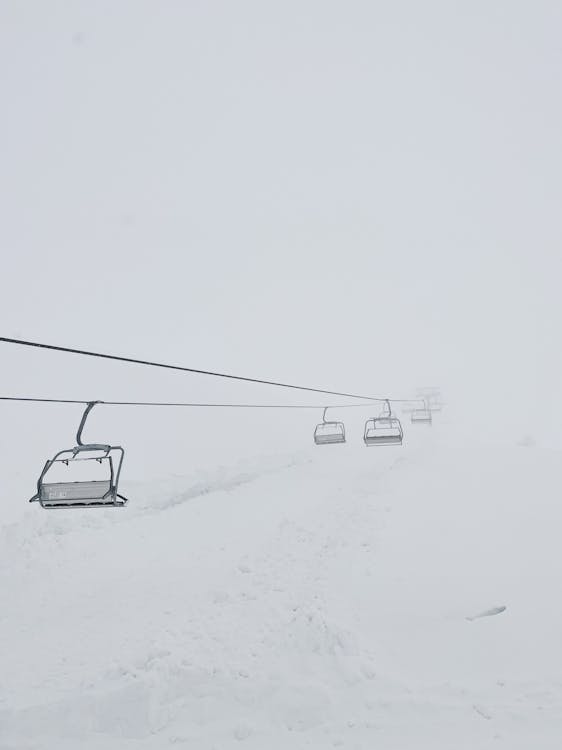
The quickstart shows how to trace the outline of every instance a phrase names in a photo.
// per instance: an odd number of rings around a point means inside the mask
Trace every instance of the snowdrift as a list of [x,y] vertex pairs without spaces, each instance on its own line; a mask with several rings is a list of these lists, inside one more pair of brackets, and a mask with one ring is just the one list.
[[48,511],[30,507],[19,522],[0,527],[0,748],[80,748],[95,749],[185,747],[200,750],[235,748],[448,748],[558,748],[562,737],[560,633],[562,608],[557,599],[559,502],[555,492],[559,455],[533,447],[487,445],[455,435],[443,425],[408,430],[404,447],[364,448],[360,443],[322,447],[293,456],[269,457],[214,471],[124,487],[132,502],[124,510]]

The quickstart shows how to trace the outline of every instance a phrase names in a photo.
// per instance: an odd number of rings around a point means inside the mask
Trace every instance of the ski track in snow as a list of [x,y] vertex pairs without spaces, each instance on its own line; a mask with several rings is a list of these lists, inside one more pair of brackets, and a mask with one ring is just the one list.
[[[477,444],[450,446],[446,430],[416,431],[402,450],[330,446],[300,456],[262,459],[254,463],[129,489],[132,501],[124,510],[92,512],[27,510],[22,521],[0,529],[0,650],[0,750],[84,747],[90,749],[185,747],[200,750],[238,748],[453,748],[555,748],[562,736],[560,658],[556,651],[562,612],[558,606],[548,624],[536,617],[537,606],[555,578],[555,546],[543,545],[541,554],[521,559],[522,542],[553,528],[557,505],[546,496],[540,509],[541,524],[528,509],[529,490],[537,492],[536,457],[505,451],[498,460]],[[512,614],[468,624],[466,614],[502,598]],[[548,454],[540,466],[546,488],[558,465]]]

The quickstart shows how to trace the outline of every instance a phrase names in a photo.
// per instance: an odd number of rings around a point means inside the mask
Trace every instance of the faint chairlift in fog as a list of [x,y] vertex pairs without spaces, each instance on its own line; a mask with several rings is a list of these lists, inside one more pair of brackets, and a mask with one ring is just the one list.
[[432,425],[432,412],[427,403],[424,399],[422,407],[417,407],[411,410],[410,415],[411,423],[416,424],[423,424]]

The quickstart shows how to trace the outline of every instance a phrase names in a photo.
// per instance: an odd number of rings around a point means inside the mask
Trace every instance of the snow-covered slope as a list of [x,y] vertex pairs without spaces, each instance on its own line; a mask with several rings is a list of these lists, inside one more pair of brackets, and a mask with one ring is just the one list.
[[[123,510],[46,512],[31,506],[21,521],[0,528],[0,749],[93,748],[97,749],[185,747],[198,750],[304,748],[443,748],[559,748],[562,737],[562,655],[558,640],[562,627],[562,607],[557,594],[562,555],[559,550],[558,454],[536,448],[485,445],[438,425],[408,430],[405,446],[366,449],[359,443],[326,447],[155,484],[124,487],[132,502]],[[468,619],[492,607],[507,607],[495,616]]]

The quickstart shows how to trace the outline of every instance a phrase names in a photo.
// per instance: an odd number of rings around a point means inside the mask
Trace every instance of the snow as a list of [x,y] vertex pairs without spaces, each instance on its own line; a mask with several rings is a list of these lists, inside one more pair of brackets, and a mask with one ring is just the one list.
[[416,749],[559,748],[562,735],[562,655],[559,645],[562,609],[557,593],[560,567],[559,536],[558,453],[534,446],[485,442],[477,436],[462,434],[439,417],[433,425],[407,428],[404,447],[365,448],[360,441],[305,449],[294,455],[263,456],[234,465],[149,483],[123,483],[130,504],[122,510],[46,511],[30,505],[19,520],[0,527],[0,749],[85,748],[89,750],[178,747],[206,750],[284,748]]

